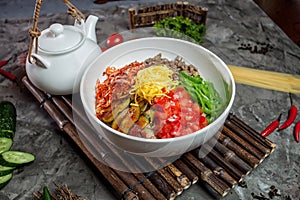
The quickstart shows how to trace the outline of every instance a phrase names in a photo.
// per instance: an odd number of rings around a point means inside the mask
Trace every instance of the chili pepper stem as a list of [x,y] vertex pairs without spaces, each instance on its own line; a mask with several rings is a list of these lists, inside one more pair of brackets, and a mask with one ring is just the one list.
[[293,102],[292,95],[293,94],[289,93],[290,103],[291,107],[293,104]]
[[294,137],[296,142],[299,143],[300,128],[300,121],[298,121],[295,126],[294,129]]

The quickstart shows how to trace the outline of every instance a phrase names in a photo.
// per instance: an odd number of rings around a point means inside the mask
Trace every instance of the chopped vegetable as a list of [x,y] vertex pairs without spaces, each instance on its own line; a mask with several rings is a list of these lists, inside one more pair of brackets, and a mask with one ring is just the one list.
[[193,102],[188,92],[182,87],[178,87],[178,88],[171,91],[165,96],[159,97],[154,100],[154,107],[157,111],[155,114],[154,127],[154,131],[158,138],[171,138],[186,135],[194,132],[203,128],[208,125],[208,121],[205,114],[202,110],[197,103]]
[[199,106],[200,106],[204,113],[206,113],[209,122],[211,122],[217,118],[221,113],[224,106],[224,104],[223,100],[219,94],[215,89],[212,83],[204,80],[203,78],[198,75],[193,76],[193,77],[188,75],[182,71],[179,72],[180,76],[180,83],[189,93],[194,101],[198,102]]
[[112,67],[108,67],[104,73],[108,77],[102,83],[98,80],[96,84],[96,116],[102,121],[114,129],[129,135],[152,139],[171,138],[186,135],[197,131],[205,127],[212,121],[219,116],[225,105],[221,97],[214,87],[212,83],[206,81],[198,74],[191,76],[179,70],[173,66],[169,66],[168,62],[154,64],[150,65],[144,62],[139,62],[135,61],[119,69]]

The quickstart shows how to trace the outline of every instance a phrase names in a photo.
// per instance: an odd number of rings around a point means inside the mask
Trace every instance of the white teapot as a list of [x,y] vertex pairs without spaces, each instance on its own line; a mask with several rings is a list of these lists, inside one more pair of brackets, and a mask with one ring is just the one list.
[[78,92],[81,77],[86,67],[95,60],[96,57],[101,54],[101,49],[97,43],[95,27],[98,20],[98,17],[92,15],[87,18],[87,21],[82,20],[74,25],[62,25],[57,23],[53,24],[48,28],[42,31],[38,39],[38,52],[31,51],[31,56],[28,56],[26,63],[26,72],[30,80],[37,88],[54,95],[65,95]]

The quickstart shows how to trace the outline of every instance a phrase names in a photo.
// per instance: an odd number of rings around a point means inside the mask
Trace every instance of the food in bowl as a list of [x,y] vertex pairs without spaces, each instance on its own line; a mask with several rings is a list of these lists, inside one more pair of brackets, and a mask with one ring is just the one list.
[[219,116],[225,107],[225,103],[211,82],[203,78],[195,66],[186,63],[181,57],[177,56],[173,61],[162,57],[161,53],[154,57],[146,59],[142,62],[134,61],[118,69],[112,66],[107,66],[102,75],[107,77],[104,81],[97,80],[95,90],[96,101],[95,106],[96,114],[97,118],[112,128],[126,134],[137,137],[152,139],[161,139],[172,138],[186,135],[197,131],[205,127]]
[[[177,156],[196,148],[210,139],[221,129],[229,113],[234,101],[235,93],[235,85],[233,77],[227,65],[216,55],[207,49],[199,45],[186,41],[172,38],[160,37],[146,37],[128,41],[111,48],[102,53],[86,70],[81,78],[80,91],[80,99],[88,120],[91,124],[100,140],[110,143],[122,151],[141,156],[154,157],[168,157]],[[110,66],[114,66],[118,69],[134,61],[143,62],[149,58],[153,58],[160,53],[169,60],[174,61],[178,55],[188,64],[193,64],[199,72],[201,77],[210,81],[221,96],[224,102],[221,114],[210,122],[207,126],[193,133],[177,137],[163,139],[149,139],[141,137],[132,136],[121,132],[114,129],[96,117],[95,100],[95,86],[98,79],[103,83],[107,77],[101,75]],[[92,146],[93,149],[95,145],[86,144],[87,147]],[[100,156],[104,152],[95,152]]]

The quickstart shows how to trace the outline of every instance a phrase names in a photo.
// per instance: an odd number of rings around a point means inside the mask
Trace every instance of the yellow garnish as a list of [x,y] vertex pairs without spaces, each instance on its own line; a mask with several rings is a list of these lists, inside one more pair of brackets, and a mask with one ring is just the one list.
[[151,105],[154,97],[156,97],[165,96],[169,91],[173,89],[177,86],[179,82],[175,80],[171,79],[174,72],[167,67],[163,65],[155,65],[157,66],[152,66],[139,71],[136,76],[135,79],[135,86],[134,84],[132,91],[131,89],[131,94],[135,94],[135,101],[137,104],[137,99],[140,98],[147,100]]

